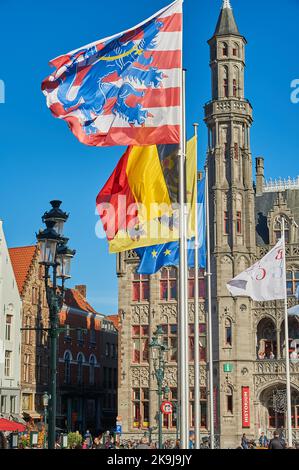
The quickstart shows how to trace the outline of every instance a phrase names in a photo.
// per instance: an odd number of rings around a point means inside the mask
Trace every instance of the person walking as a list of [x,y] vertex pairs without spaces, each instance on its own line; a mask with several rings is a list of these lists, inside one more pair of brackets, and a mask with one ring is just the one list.
[[147,439],[148,438],[145,437],[141,438],[140,442],[136,447],[136,449],[150,449],[150,445],[149,447]]
[[84,436],[84,439],[86,443],[87,447],[87,448],[91,448],[92,446],[92,436],[89,430],[87,430]]
[[268,439],[265,435],[263,431],[259,439],[259,443],[260,447],[265,448],[267,448],[269,444],[269,440]]
[[268,448],[269,450],[284,449],[286,448],[286,445],[284,440],[279,437],[279,434],[276,430],[273,435],[273,439],[270,440]]
[[178,438],[175,443],[175,447],[173,448],[178,449],[180,449],[181,445],[180,447],[180,441]]
[[8,447],[7,440],[3,432],[1,430],[0,433],[0,449],[7,449]]
[[243,449],[248,449],[249,447],[249,443],[247,439],[245,432],[242,436],[241,443],[242,450]]

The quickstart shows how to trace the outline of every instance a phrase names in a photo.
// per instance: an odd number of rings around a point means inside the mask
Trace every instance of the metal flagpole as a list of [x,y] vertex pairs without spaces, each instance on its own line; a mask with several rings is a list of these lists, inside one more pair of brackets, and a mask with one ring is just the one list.
[[212,317],[211,294],[211,266],[210,243],[210,225],[209,202],[209,178],[208,167],[206,163],[205,170],[205,175],[206,179],[205,190],[206,218],[206,229],[207,251],[207,270],[206,274],[207,278],[207,290],[208,312],[208,347],[209,369],[209,416],[210,438],[210,448],[214,450],[214,401],[213,370],[213,351],[212,328]]
[[189,405],[188,386],[189,379],[188,374],[188,364],[186,346],[188,339],[188,300],[186,296],[187,266],[187,253],[186,230],[186,208],[185,204],[186,198],[186,149],[185,126],[185,70],[182,70],[182,86],[181,95],[182,99],[181,114],[181,138],[179,156],[179,201],[180,223],[180,253],[179,276],[179,301],[178,324],[179,358],[178,363],[179,369],[178,377],[180,385],[180,426],[181,448],[188,449],[189,435],[188,410]]
[[198,222],[198,199],[197,182],[198,184],[197,171],[198,163],[197,144],[198,124],[194,122],[194,134],[196,138],[195,163],[196,174],[195,177],[195,188],[194,192],[195,204],[195,217],[194,224],[195,222],[194,261],[194,419],[195,441],[195,449],[200,449],[200,431],[201,419],[200,412],[201,414],[200,401],[200,365],[199,342],[199,288],[198,284],[199,272],[199,256],[198,249],[199,251]]
[[[288,443],[289,447],[292,447],[292,427],[291,404],[291,392],[290,371],[290,367],[289,344],[289,340],[288,317],[288,309],[287,296],[286,279],[284,279],[285,287],[285,297],[284,301],[285,313],[285,344],[286,366],[286,380],[287,402],[287,435]],[[285,232],[285,220],[286,219],[282,218],[282,233],[284,249],[284,255],[283,259],[284,267],[284,273],[286,273],[286,255]]]

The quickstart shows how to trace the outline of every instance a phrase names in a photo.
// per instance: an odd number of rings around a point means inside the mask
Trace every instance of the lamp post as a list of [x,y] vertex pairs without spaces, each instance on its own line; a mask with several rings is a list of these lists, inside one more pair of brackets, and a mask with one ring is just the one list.
[[149,427],[147,431],[145,433],[145,437],[148,437],[150,445],[152,442],[152,434],[157,428],[157,426],[152,426],[154,427]]
[[163,445],[162,434],[162,411],[161,409],[163,393],[163,383],[165,371],[165,358],[164,360],[165,353],[168,349],[163,342],[163,331],[161,325],[159,325],[155,333],[153,333],[153,336],[149,346],[151,348],[153,360],[154,369],[158,388],[157,392],[158,396],[158,431],[159,435],[158,442],[158,448],[162,449]]
[[176,440],[179,440],[180,422],[180,406],[178,400],[175,405],[174,412],[175,412],[176,420]]
[[46,448],[47,436],[47,410],[49,402],[49,396],[47,392],[45,392],[42,397],[42,399],[44,410],[44,448]]
[[[46,226],[45,230],[41,231],[36,235],[40,249],[40,264],[44,266],[45,272],[45,280],[46,296],[49,309],[49,328],[48,330],[50,338],[50,383],[48,411],[48,449],[55,449],[56,413],[57,349],[57,342],[59,334],[63,329],[59,328],[58,323],[58,315],[63,305],[65,280],[70,278],[70,261],[75,254],[75,250],[70,250],[67,246],[68,239],[63,237],[63,232],[64,224],[67,220],[69,215],[60,209],[61,201],[56,200],[50,202],[52,209],[41,217]],[[61,278],[61,286],[57,286],[57,278]],[[52,269],[52,278],[50,282],[50,272]]]

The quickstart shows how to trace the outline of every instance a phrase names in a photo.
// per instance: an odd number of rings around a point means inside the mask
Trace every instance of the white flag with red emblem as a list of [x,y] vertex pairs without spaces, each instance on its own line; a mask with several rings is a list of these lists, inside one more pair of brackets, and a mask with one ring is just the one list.
[[227,284],[227,288],[233,296],[246,296],[256,301],[265,301],[285,299],[286,295],[286,285],[285,254],[285,247],[284,238],[282,238],[272,250],[263,258],[252,266],[237,276]]

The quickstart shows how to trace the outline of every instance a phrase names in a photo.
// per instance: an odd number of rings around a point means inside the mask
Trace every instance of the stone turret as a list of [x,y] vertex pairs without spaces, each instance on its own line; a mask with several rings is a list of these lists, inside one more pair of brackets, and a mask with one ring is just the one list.
[[263,157],[260,157],[256,158],[256,195],[260,196],[263,192],[264,182],[264,159]]

